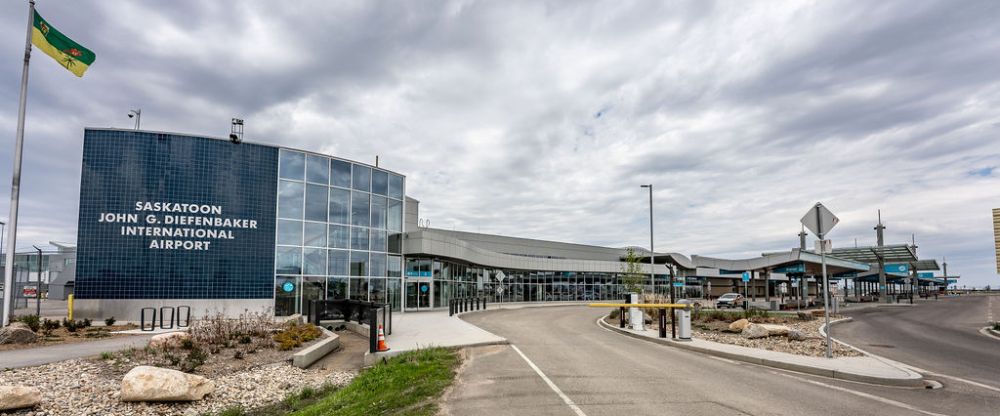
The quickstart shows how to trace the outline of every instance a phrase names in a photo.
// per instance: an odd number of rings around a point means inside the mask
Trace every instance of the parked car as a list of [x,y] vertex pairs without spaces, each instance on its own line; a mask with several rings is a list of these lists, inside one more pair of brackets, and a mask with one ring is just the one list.
[[726,293],[719,297],[716,302],[716,308],[720,309],[725,307],[730,308],[736,308],[742,306],[745,299],[743,296],[737,293]]

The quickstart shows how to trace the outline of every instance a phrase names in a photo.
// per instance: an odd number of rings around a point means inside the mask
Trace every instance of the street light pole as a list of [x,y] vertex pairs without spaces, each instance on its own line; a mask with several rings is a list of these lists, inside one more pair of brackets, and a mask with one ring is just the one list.
[[[641,185],[642,188],[649,188],[649,214],[650,236],[650,268],[651,290],[655,296],[655,277],[654,246],[653,239],[654,241],[653,220],[653,200],[652,198],[653,184],[647,184],[645,185]],[[670,290],[673,291],[671,280],[670,285]]]
[[36,288],[35,292],[36,300],[36,317],[40,317],[40,305],[41,283],[42,261],[42,249],[37,246],[33,246],[38,252],[38,268],[36,282]]

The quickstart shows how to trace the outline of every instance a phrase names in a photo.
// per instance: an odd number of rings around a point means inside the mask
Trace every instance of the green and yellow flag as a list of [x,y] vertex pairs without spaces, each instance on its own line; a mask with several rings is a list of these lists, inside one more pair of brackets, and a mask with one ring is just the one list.
[[32,44],[44,52],[77,76],[82,77],[84,73],[94,61],[96,56],[92,51],[73,41],[51,26],[35,10],[33,22]]

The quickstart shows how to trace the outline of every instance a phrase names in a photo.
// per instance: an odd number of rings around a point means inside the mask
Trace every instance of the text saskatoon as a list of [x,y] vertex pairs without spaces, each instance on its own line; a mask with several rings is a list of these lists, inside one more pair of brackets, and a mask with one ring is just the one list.
[[[217,217],[209,217],[185,215],[169,215],[145,214],[142,218],[145,224],[139,225],[124,225],[120,227],[121,236],[136,236],[155,237],[150,241],[148,249],[193,250],[209,250],[212,240],[234,240],[233,229],[257,229],[257,220]],[[144,202],[140,201],[135,203],[135,211],[145,212],[222,215],[222,206],[212,205],[160,202]],[[140,224],[140,214],[130,213],[100,213],[98,223]]]

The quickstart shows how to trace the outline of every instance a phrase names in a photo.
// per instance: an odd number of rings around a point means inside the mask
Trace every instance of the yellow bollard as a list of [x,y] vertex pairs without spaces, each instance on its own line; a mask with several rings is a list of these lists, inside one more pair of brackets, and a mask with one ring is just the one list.
[[70,294],[69,296],[68,294],[68,317],[67,319],[71,321],[73,320],[73,313],[74,295]]

